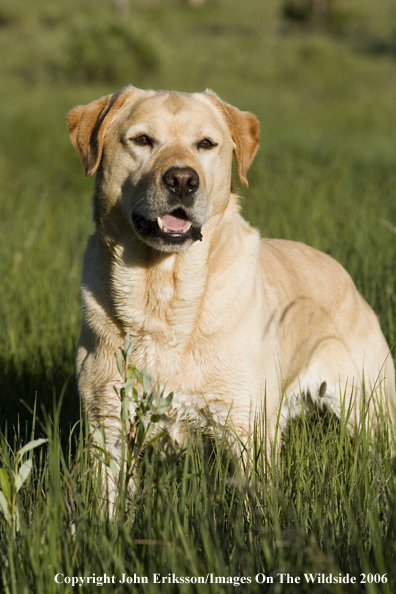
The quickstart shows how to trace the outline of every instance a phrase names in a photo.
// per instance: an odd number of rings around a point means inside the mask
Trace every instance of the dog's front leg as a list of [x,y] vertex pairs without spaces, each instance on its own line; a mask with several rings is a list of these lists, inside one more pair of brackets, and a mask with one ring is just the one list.
[[94,455],[96,459],[95,468],[96,472],[101,472],[102,483],[101,490],[103,501],[108,501],[111,515],[120,491],[120,478],[126,475],[126,449],[122,446],[125,442],[125,427],[122,422],[121,413],[121,400],[119,395],[123,384],[117,365],[114,350],[93,348],[91,342],[87,340],[87,332],[83,332],[80,338],[76,361],[78,385],[94,441]]

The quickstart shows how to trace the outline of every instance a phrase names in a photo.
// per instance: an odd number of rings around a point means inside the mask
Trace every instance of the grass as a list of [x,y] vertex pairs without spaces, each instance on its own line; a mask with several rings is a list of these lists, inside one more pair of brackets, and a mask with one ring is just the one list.
[[[365,298],[376,311],[389,344],[396,342],[395,287],[396,242],[392,228],[379,220],[396,225],[396,170],[394,100],[396,89],[396,63],[391,44],[396,15],[392,1],[344,0],[349,16],[337,29],[293,27],[281,20],[282,2],[208,0],[200,10],[172,0],[132,1],[129,15],[120,18],[108,0],[70,0],[62,4],[41,0],[4,0],[0,9],[0,180],[0,424],[4,438],[0,450],[0,465],[9,470],[15,451],[32,438],[45,437],[50,441],[30,453],[34,470],[15,498],[20,510],[20,529],[15,535],[0,512],[0,564],[4,592],[71,592],[71,586],[53,582],[57,572],[72,576],[147,575],[151,584],[112,584],[111,591],[158,591],[151,574],[197,576],[252,577],[252,583],[239,586],[247,591],[290,592],[395,592],[396,472],[386,439],[369,440],[363,432],[351,439],[342,425],[329,415],[299,420],[288,427],[279,463],[268,482],[263,458],[259,455],[251,481],[238,470],[232,472],[220,446],[207,459],[198,438],[182,451],[148,450],[141,462],[137,503],[125,523],[120,512],[113,522],[100,512],[99,490],[85,445],[88,437],[81,415],[74,377],[74,357],[81,315],[79,288],[83,247],[92,228],[89,199],[93,181],[85,178],[66,134],[66,110],[131,83],[137,86],[193,91],[211,87],[228,102],[256,113],[262,124],[262,146],[248,175],[251,188],[241,191],[244,214],[266,236],[300,240],[331,254],[346,267]],[[122,58],[111,34],[106,47],[113,60],[121,60],[110,76],[106,67],[92,80],[84,69],[73,76],[73,33],[87,22],[119,28],[121,18],[123,35],[130,27],[135,45],[123,41]],[[295,577],[308,572],[330,573],[387,575],[388,582],[357,584],[281,584],[278,578],[259,587],[253,577],[260,573],[275,577],[281,570]],[[166,584],[167,591],[232,592],[231,584]],[[80,36],[77,49],[90,59],[93,33],[87,47]],[[34,436],[31,409],[37,407]],[[98,587],[85,583],[84,592]],[[381,41],[383,52],[373,51]],[[139,37],[146,28],[151,35]]]
[[[116,576],[111,592],[125,592],[131,585],[119,583],[123,575],[147,577],[149,583],[135,587],[137,592],[156,592],[155,573],[167,579],[170,572],[178,578],[202,578],[212,580],[207,592],[232,592],[236,580],[250,579],[248,592],[287,592],[291,586],[280,582],[280,572],[301,580],[301,584],[292,586],[295,592],[393,592],[395,583],[393,564],[395,552],[395,510],[396,484],[394,468],[386,439],[372,445],[363,431],[351,440],[345,427],[328,414],[311,420],[304,418],[289,427],[283,454],[268,482],[265,454],[256,438],[253,470],[249,478],[237,468],[232,472],[220,438],[209,458],[205,453],[199,434],[184,450],[173,451],[159,447],[147,450],[139,466],[139,482],[134,504],[125,521],[122,508],[111,521],[101,507],[99,480],[95,479],[86,445],[88,439],[80,424],[71,436],[68,447],[62,448],[59,439],[59,408],[44,429],[50,440],[36,456],[32,479],[19,491],[20,529],[13,538],[10,526],[3,520],[0,552],[4,592],[72,592],[72,587],[63,580],[68,576]],[[307,586],[304,573],[356,577],[358,584]],[[363,574],[384,580],[378,584],[361,584]],[[166,591],[181,591],[172,579],[166,583]],[[3,465],[8,470],[7,447],[3,442]],[[199,583],[182,586],[187,591],[199,591]],[[267,576],[264,585],[255,582],[259,573]],[[95,586],[84,583],[85,591],[92,591]],[[56,575],[64,583],[60,586],[53,581]],[[216,578],[224,578],[225,583],[216,583]]]

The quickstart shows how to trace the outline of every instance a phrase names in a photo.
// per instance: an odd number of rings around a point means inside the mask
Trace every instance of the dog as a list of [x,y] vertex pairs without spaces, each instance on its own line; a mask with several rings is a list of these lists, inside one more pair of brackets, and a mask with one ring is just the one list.
[[394,365],[376,316],[358,292],[347,271],[331,257],[299,242],[263,238],[242,218],[231,180],[233,154],[241,184],[248,186],[247,173],[259,146],[259,123],[255,116],[223,102],[214,92],[195,93],[143,90],[130,86],[116,93],[71,110],[68,115],[69,135],[88,176],[96,174],[93,201],[93,215],[96,228],[86,247],[82,285],[83,319],[77,355],[78,384],[90,422],[104,426],[107,441],[116,453],[120,438],[120,400],[113,388],[121,383],[114,352],[120,350],[127,332],[134,344],[131,356],[132,365],[150,372],[153,384],[175,395],[163,423],[175,444],[185,443],[190,422],[199,424],[203,433],[213,434],[213,426],[228,429],[230,445],[249,444],[258,415],[264,414],[268,448],[276,443],[277,427],[301,412],[304,403],[317,403],[339,414],[345,405],[351,430],[358,426],[363,403],[374,426],[379,405],[385,407],[394,422],[396,409]]

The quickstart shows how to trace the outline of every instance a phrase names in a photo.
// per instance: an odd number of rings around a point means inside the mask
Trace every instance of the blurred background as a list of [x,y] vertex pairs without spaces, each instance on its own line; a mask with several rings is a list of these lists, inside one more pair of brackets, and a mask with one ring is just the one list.
[[0,426],[22,423],[34,401],[47,408],[63,394],[67,421],[79,411],[74,376],[74,358],[81,316],[79,292],[82,256],[87,236],[92,230],[90,200],[93,179],[87,179],[67,136],[66,114],[75,104],[85,103],[129,85],[199,92],[210,86],[226,101],[258,115],[262,126],[261,148],[249,173],[250,189],[241,189],[244,216],[266,236],[303,241],[334,256],[347,268],[363,295],[376,310],[390,345],[395,342],[396,206],[396,3],[392,0],[193,0],[0,0]]

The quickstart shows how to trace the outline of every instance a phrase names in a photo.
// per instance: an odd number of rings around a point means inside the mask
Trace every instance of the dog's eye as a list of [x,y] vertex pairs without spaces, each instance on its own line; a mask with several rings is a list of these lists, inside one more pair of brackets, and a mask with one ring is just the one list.
[[198,143],[198,148],[206,149],[207,150],[212,148],[216,146],[216,144],[209,139],[207,138],[205,138]]
[[140,146],[153,146],[153,142],[151,138],[146,135],[140,135],[133,139],[133,141],[134,143]]

